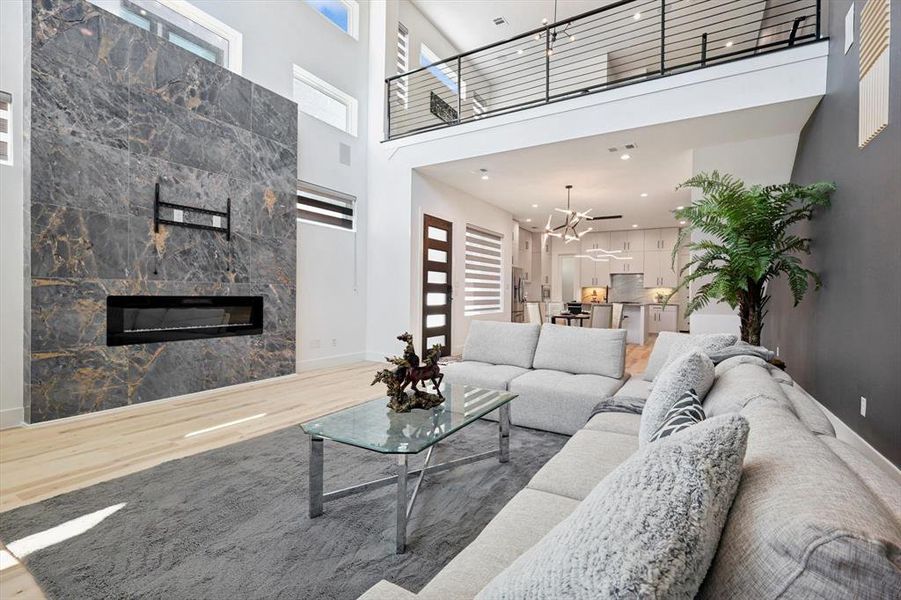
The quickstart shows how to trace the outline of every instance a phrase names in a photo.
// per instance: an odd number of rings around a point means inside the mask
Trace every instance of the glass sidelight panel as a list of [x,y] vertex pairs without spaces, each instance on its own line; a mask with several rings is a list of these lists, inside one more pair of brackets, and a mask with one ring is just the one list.
[[447,252],[439,250],[433,249],[428,249],[427,254],[428,260],[434,262],[443,263],[447,263]]
[[427,306],[441,306],[446,304],[447,300],[447,294],[443,293],[427,293],[426,300]]
[[447,272],[429,271],[427,278],[427,283],[436,284],[447,284]]
[[427,227],[427,234],[429,239],[438,241],[443,242],[447,242],[447,232],[446,230],[431,226]]
[[442,314],[432,314],[426,316],[426,328],[428,329],[440,327],[444,326],[446,322],[446,317]]
[[436,344],[440,344],[446,347],[446,339],[444,335],[434,336],[427,338],[426,343],[426,347],[430,348]]

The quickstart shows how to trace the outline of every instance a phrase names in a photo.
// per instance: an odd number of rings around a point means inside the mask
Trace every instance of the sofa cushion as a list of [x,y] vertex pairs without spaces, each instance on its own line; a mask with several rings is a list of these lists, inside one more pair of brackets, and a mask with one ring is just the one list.
[[644,444],[649,442],[652,436],[662,423],[668,411],[688,391],[693,389],[699,398],[704,398],[714,381],[714,366],[706,355],[697,351],[693,351],[678,358],[663,369],[659,374],[642,413],[639,434],[639,443]]
[[546,324],[542,326],[534,359],[534,368],[555,370],[578,374],[594,374],[618,379],[623,377],[625,367],[626,331],[622,329],[599,329]]
[[738,337],[731,334],[690,334],[671,332],[659,332],[642,378],[648,381],[653,381],[662,368],[680,355],[692,350],[699,350],[705,353],[721,349],[737,343]]
[[650,441],[657,441],[697,424],[705,419],[705,415],[699,399],[694,389],[690,389],[668,410],[661,424],[651,436]]
[[840,458],[802,424],[784,404],[765,398],[758,398],[741,411],[751,426],[742,479],[721,538],[718,551],[698,598],[901,598],[901,532],[897,523],[878,500]]
[[602,480],[573,513],[487,585],[477,599],[614,598],[691,598],[698,588],[716,550],[717,542],[741,475],[748,425],[738,414],[706,421],[688,430],[643,447]]
[[732,412],[739,412],[754,399],[767,398],[787,406],[793,413],[794,411],[780,384],[771,377],[767,368],[751,363],[739,364],[716,377],[713,385],[703,402],[705,413],[709,416],[716,416]]
[[527,369],[533,367],[533,359],[540,331],[540,324],[509,323],[505,322],[473,320],[470,324],[469,332],[465,342],[462,356],[464,360],[515,366]]
[[833,436],[822,435],[818,438],[836,454],[886,507],[897,523],[901,524],[901,484],[897,479],[897,474],[894,479],[884,470],[875,464],[855,448]]
[[594,415],[584,427],[585,430],[600,431],[630,435],[636,437],[636,445],[640,424],[640,415],[636,414],[617,412],[610,412]]
[[554,527],[578,507],[578,501],[553,494],[527,488],[522,490],[497,514],[474,540],[455,557],[417,594],[417,598],[432,600],[459,600],[472,598],[494,577],[543,537]]
[[571,435],[583,427],[591,414],[592,410],[599,401],[614,394],[623,384],[623,380],[591,374],[573,374],[554,370],[538,369],[527,372],[510,382],[509,390],[520,395],[511,402],[511,422],[516,425]]
[[641,398],[647,399],[650,394],[652,387],[651,381],[645,381],[641,376],[635,375],[630,378],[613,396],[623,396]]
[[603,478],[638,449],[638,441],[636,436],[582,429],[576,432],[566,445],[537,472],[527,487],[572,498],[581,502]]
[[795,413],[804,425],[814,433],[821,435],[835,436],[835,429],[827,416],[814,399],[801,388],[795,385],[788,385],[781,383],[781,389],[791,403]]
[[528,371],[527,369],[510,365],[497,365],[475,361],[462,361],[440,367],[444,376],[444,382],[451,383],[456,383],[498,390],[507,390],[509,382]]

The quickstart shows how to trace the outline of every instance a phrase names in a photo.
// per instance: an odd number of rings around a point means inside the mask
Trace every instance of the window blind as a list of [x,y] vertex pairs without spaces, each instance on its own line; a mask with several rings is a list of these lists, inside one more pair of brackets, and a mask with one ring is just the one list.
[[355,204],[356,200],[354,196],[307,182],[298,181],[297,208],[298,219],[303,222],[339,228],[351,231],[355,231]]
[[466,316],[502,312],[502,235],[467,224],[465,244],[465,289],[464,312]]
[[[397,43],[397,53],[396,62],[398,74],[406,73],[409,69],[409,34],[408,30],[402,23],[398,22]],[[408,77],[402,77],[396,81],[396,95],[399,102],[404,108],[408,108]]]
[[11,121],[11,106],[12,98],[10,94],[6,92],[0,91],[0,163],[5,164],[11,164],[12,160],[11,135],[12,124]]

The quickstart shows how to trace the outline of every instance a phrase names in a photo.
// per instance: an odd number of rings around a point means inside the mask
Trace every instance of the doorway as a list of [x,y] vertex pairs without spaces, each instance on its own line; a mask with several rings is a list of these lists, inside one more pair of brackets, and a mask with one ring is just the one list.
[[577,275],[576,272],[576,257],[572,255],[561,255],[560,258],[562,284],[561,287],[561,299],[564,303],[574,301],[576,293],[575,291]]
[[423,221],[422,320],[422,350],[421,355],[424,359],[427,352],[434,344],[442,345],[441,356],[450,355],[451,344],[452,264],[452,223],[448,221],[426,214]]

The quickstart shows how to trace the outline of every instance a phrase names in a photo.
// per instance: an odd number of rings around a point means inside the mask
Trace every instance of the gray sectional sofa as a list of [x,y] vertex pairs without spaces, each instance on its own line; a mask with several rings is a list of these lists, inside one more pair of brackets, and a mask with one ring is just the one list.
[[444,381],[512,391],[520,395],[511,404],[511,422],[516,425],[571,435],[583,427],[599,398],[614,395],[630,377],[625,372],[626,330],[581,328],[547,324],[543,325],[474,321],[464,346],[462,361],[443,367]]
[[[697,598],[901,598],[901,485],[853,447],[837,439],[831,423],[815,401],[786,374],[757,358],[745,356],[728,359],[716,366],[714,382],[703,403],[708,418],[739,412],[750,425],[740,484]],[[457,600],[473,598],[512,563],[567,518],[607,475],[639,449],[640,415],[612,412],[595,415],[574,432],[570,440],[487,525],[481,534],[416,594],[383,580],[362,596],[366,600],[438,599]],[[615,395],[648,397],[653,375],[636,374]],[[659,369],[677,336],[660,337],[648,366]],[[520,413],[519,423],[534,423],[541,417],[533,403],[540,401],[536,391]],[[523,352],[516,376],[506,381],[511,390],[518,378],[544,369],[527,370],[528,352]],[[565,407],[574,401],[557,387],[545,402]],[[459,370],[468,374],[496,372],[492,367],[469,365]],[[490,354],[479,354],[478,345],[469,348],[469,356],[482,358],[477,362],[492,365]],[[492,327],[492,334],[510,342],[512,335],[526,336],[526,329],[518,328],[505,336]],[[619,385],[626,377],[613,369],[609,386]],[[537,364],[562,367],[564,363],[544,363],[544,356]],[[581,597],[571,589],[565,597]]]

